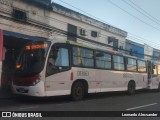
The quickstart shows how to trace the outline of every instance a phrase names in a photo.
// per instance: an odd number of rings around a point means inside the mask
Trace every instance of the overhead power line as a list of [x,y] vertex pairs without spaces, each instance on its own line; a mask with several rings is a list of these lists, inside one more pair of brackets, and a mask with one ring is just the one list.
[[152,17],[150,15],[149,17],[147,13],[147,16],[145,11],[145,15],[143,11],[136,8],[136,7],[125,0],[122,0],[122,1],[132,8],[137,11],[141,14],[147,18],[151,21],[157,24],[158,25],[160,25],[160,23]]
[[137,38],[134,36],[128,35],[127,39],[129,40],[133,40],[133,41],[142,45],[145,45],[142,43],[144,43],[152,47],[153,48],[157,49],[160,48],[160,45],[158,43],[157,45],[150,43],[146,42],[146,40],[141,39]]
[[[100,43],[96,41],[94,41],[90,39],[86,38],[73,34],[68,33],[67,31],[61,30],[57,28],[53,28],[55,27],[48,25],[50,26],[44,27],[46,28],[44,29],[43,27],[43,32],[41,31],[27,29],[24,27],[16,27],[12,25],[1,23],[0,24],[15,28],[19,30],[24,30],[32,32],[41,33],[39,34],[45,33],[43,34],[48,33],[50,32],[48,30],[44,30],[47,29],[52,29],[54,33],[59,35],[67,37],[67,36],[74,37],[79,38],[77,39],[84,41],[82,42],[91,43],[99,46],[103,46],[119,50],[124,51],[129,54],[130,54],[131,51],[130,50],[126,50],[124,47],[124,49],[117,47],[116,47],[102,43]],[[152,59],[154,57],[152,56],[144,54],[138,53],[135,54],[137,55],[141,55],[151,57],[152,57]],[[40,28],[44,26],[42,25],[35,25],[37,26],[31,25],[37,28]],[[155,57],[154,58],[155,58],[159,59],[157,58],[159,57]],[[2,17],[1,15],[0,17]],[[4,18],[6,18],[5,16]]]
[[[149,40],[147,40],[134,34],[136,34],[128,33],[134,35],[134,38],[136,38],[138,40],[138,42],[141,41],[142,43],[146,43],[147,41],[150,42],[152,45],[151,46],[157,46],[158,44],[156,43],[153,45],[154,42]],[[100,21],[104,21],[94,16],[94,15],[92,15],[84,11],[84,10],[82,10],[68,3],[61,0],[58,0],[63,3],[72,7],[86,14],[87,14],[95,18],[96,19],[100,20]],[[147,23],[137,17],[135,15],[136,19],[140,20],[141,22],[143,22],[144,24],[149,25],[151,27],[157,30],[160,31],[160,29],[157,28]],[[109,0],[107,0],[114,4],[114,7],[115,5],[119,8],[121,9],[119,6],[113,3],[112,1]],[[128,14],[131,14],[125,10],[122,10],[128,13]],[[160,46],[160,43],[158,47]],[[108,24],[107,22],[106,24]],[[105,35],[103,35],[104,37]],[[133,17],[134,15],[133,16],[131,15]],[[131,0],[130,1],[131,1]],[[104,22],[105,23],[105,22]],[[136,37],[135,36],[136,36]]]
[[152,46],[155,46],[153,47],[158,46],[160,49],[160,44],[157,43],[153,41],[140,37],[132,33],[128,33],[131,34],[128,36],[135,36],[133,37],[139,40],[137,41],[141,41],[145,43],[147,42],[151,43],[148,45],[152,44]]
[[[160,44],[158,44],[154,42],[143,38],[131,33],[128,34],[130,34],[135,37],[131,37],[129,38],[134,38],[134,40],[136,40],[139,44],[139,42],[144,43],[148,42],[152,44],[152,45],[149,46],[156,46],[157,48],[157,44],[160,49]],[[64,24],[67,25],[68,23],[61,20],[59,20],[55,18],[49,16],[45,16],[46,17],[45,18],[49,19],[49,20],[60,23],[60,24]],[[107,38],[108,36],[104,34],[100,34],[100,37],[103,38]],[[36,15],[42,18],[43,18],[45,17],[40,15]],[[93,30],[86,30],[91,32]],[[30,12],[30,14],[31,14],[31,13]]]
[[106,0],[116,7],[120,9],[131,16],[135,18],[144,24],[147,24],[145,25],[149,26],[154,29],[160,31],[160,29],[155,27],[152,25],[142,20],[136,16],[130,13],[124,9],[122,8],[121,7],[110,0]]
[[[63,24],[68,24],[66,22],[56,19],[52,17],[47,17],[47,19],[48,19],[59,22]],[[49,32],[47,31],[43,32],[41,31],[37,31],[35,30],[36,31],[32,30],[25,29],[28,31],[32,31],[38,33],[38,32],[42,34],[47,34]],[[56,31],[53,31],[58,33],[56,34],[62,34],[62,32]],[[143,41],[145,44],[145,40],[144,40],[138,39],[139,41]],[[37,15],[40,17],[46,18],[46,15],[45,17],[43,16]],[[18,28],[16,29],[21,29],[22,30],[26,28]],[[146,41],[150,41],[148,40],[146,40]],[[103,35],[106,36],[108,35]],[[155,45],[150,45],[153,46]],[[30,12],[29,14],[31,14]],[[67,34],[66,32],[65,34]],[[105,38],[104,36],[103,38]],[[155,44],[157,44],[156,42]],[[64,32],[63,31],[63,33],[64,33]],[[158,47],[159,47],[159,46],[158,45]]]
[[94,15],[87,12],[76,7],[68,3],[61,0],[58,0],[61,2],[67,5],[72,7],[73,8],[78,10],[79,11],[80,11],[85,14],[89,15],[89,16],[94,18],[104,23],[117,28],[116,26],[112,25],[109,23],[108,23],[105,21],[99,18]]
[[147,15],[152,18],[158,22],[160,22],[160,20],[155,17],[149,13],[145,10],[143,9],[138,5],[131,0],[127,0],[135,6],[142,11]]

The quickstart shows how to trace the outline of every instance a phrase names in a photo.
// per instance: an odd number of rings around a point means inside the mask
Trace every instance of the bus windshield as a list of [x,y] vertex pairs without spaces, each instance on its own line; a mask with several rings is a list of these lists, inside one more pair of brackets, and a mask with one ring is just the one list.
[[30,75],[34,75],[39,73],[43,70],[47,54],[50,44],[50,42],[44,41],[33,41],[35,42],[31,42],[24,47],[17,60],[16,65],[15,76],[25,76],[23,77]]

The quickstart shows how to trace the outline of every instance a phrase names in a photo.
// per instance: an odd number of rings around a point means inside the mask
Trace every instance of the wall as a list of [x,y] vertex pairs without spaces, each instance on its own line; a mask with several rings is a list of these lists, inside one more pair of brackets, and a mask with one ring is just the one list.
[[[42,24],[48,24],[48,20],[43,16],[50,13],[46,10],[38,7],[36,7],[27,3],[22,0],[8,0],[7,4],[2,3],[4,2],[0,2],[0,17],[1,19],[0,24],[0,28],[4,30],[18,32],[16,33],[20,33],[32,36],[36,36],[48,38],[48,32],[45,28],[37,26],[41,24],[42,27]],[[18,9],[26,12],[27,14],[27,22],[19,21],[16,20],[12,18],[13,9]],[[4,0],[0,0],[2,1]]]

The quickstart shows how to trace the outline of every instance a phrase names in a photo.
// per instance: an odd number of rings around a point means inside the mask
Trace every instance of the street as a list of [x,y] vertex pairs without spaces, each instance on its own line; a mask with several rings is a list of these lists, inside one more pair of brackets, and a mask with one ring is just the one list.
[[[123,92],[112,92],[106,93],[92,94],[88,97],[81,101],[72,101],[69,96],[52,97],[46,98],[40,98],[20,97],[16,97],[12,99],[1,99],[0,102],[0,111],[20,111],[24,112],[25,111],[160,111],[160,93],[159,93],[155,91],[147,91],[141,90],[143,91],[137,91],[136,95],[130,96],[125,94],[127,93]],[[130,117],[122,117],[120,119],[132,119],[134,120],[139,118],[137,117],[134,118]],[[152,117],[147,119],[154,120],[159,118],[158,117]],[[57,117],[56,119],[60,120],[66,118]],[[66,119],[71,120],[69,119],[74,119],[73,117],[69,118],[67,117]],[[112,117],[108,119],[117,119]],[[89,117],[87,118],[82,118],[85,119],[90,119]],[[141,117],[141,119],[143,118],[145,117]],[[96,118],[97,117],[93,118],[96,119]],[[103,119],[102,116],[101,119]],[[49,118],[47,119],[52,119],[50,118]],[[106,117],[105,120],[107,119]]]

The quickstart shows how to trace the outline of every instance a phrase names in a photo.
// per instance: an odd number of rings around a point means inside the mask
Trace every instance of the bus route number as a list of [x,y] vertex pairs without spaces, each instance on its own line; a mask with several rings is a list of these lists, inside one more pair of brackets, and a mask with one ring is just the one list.
[[77,76],[89,76],[89,72],[87,71],[78,71],[77,74]]

